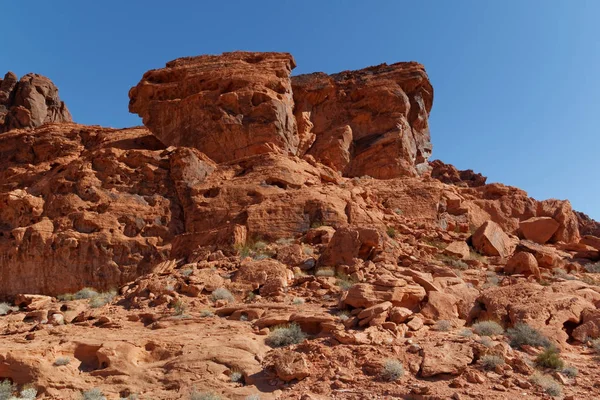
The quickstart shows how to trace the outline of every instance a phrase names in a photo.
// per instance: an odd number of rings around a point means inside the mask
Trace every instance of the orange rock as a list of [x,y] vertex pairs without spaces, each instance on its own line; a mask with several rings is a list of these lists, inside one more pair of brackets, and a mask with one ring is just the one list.
[[463,241],[454,241],[447,246],[444,250],[444,253],[456,256],[462,259],[470,259],[470,249],[467,243]]
[[510,274],[521,274],[527,276],[533,275],[537,280],[541,280],[541,274],[538,265],[538,263],[534,255],[528,252],[521,251],[514,254],[508,261],[504,269],[505,273]]
[[394,287],[388,287],[371,285],[367,283],[359,283],[352,286],[346,293],[346,297],[343,299],[343,303],[356,308],[367,308],[387,301],[391,302],[394,306],[412,309],[418,306],[425,296],[425,291],[420,285],[410,285]]
[[428,346],[423,349],[423,360],[421,366],[421,376],[426,378],[442,374],[460,375],[473,360],[473,351],[469,344],[447,342],[439,346],[434,347]]
[[550,240],[554,234],[559,229],[560,224],[550,217],[534,217],[520,222],[520,229],[524,237],[537,243],[543,244]]
[[452,320],[458,318],[458,309],[457,307],[458,299],[453,295],[441,292],[435,292],[433,291],[428,293],[428,298],[427,302],[421,311],[424,317],[436,320]]
[[480,252],[489,256],[497,256],[506,257],[510,255],[514,249],[513,243],[499,225],[492,221],[487,221],[479,227],[472,237],[474,247]]

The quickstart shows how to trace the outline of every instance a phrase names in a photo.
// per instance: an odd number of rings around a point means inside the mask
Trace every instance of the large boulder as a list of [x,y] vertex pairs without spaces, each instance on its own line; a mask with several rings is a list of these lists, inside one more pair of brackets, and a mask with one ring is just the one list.
[[540,244],[544,244],[549,241],[558,229],[559,229],[560,225],[557,221],[550,217],[534,217],[520,222],[520,230],[525,238]]
[[349,176],[368,176],[384,179],[407,175],[415,176],[429,169],[427,160],[431,153],[431,147],[428,119],[433,100],[433,89],[422,65],[414,62],[383,64],[355,71],[346,71],[331,75],[316,73],[292,77],[296,116],[302,149],[319,161]]
[[208,55],[180,58],[167,63],[165,68],[147,71],[138,85],[130,90],[129,110],[141,116],[145,125],[166,145],[185,146],[197,148],[217,162],[223,162],[263,153],[272,152],[297,154],[298,144],[296,123],[294,118],[290,74],[295,65],[293,57],[287,53],[232,52],[219,55]]
[[419,285],[409,285],[405,280],[398,280],[389,284],[391,286],[375,285],[367,283],[361,283],[353,285],[344,295],[341,301],[344,304],[357,308],[368,308],[385,302],[389,302],[396,307],[404,307],[412,310],[417,308],[426,295],[425,290]]
[[537,280],[541,280],[541,275],[537,260],[533,254],[525,251],[520,251],[513,255],[508,261],[503,271],[507,274],[521,274],[525,276],[529,276],[533,275]]
[[472,243],[477,250],[482,253],[489,256],[493,256],[508,257],[513,251],[515,246],[513,242],[507,234],[502,229],[498,224],[492,221],[487,221],[479,227],[472,237]]
[[34,128],[50,122],[71,122],[72,118],[64,102],[60,100],[57,88],[51,80],[41,75],[30,73],[17,80],[17,76],[13,72],[8,72],[3,79],[0,79],[0,133],[15,129]]

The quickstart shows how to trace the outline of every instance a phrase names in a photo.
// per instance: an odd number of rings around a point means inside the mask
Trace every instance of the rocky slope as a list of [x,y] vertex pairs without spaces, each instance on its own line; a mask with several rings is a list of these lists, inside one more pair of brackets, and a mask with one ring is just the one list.
[[[600,289],[596,275],[600,270],[600,238],[595,236],[597,223],[572,210],[568,201],[531,199],[523,190],[496,183],[488,185],[484,176],[428,159],[431,149],[427,120],[434,94],[423,67],[416,63],[397,63],[328,75],[320,73],[289,77],[295,63],[290,54],[237,52],[174,60],[163,69],[148,71],[130,93],[130,110],[141,115],[146,127],[114,129],[74,124],[64,113],[8,128],[0,136],[0,297],[7,302],[0,304],[0,375],[21,388],[32,384],[41,399],[78,399],[83,391],[98,387],[108,398],[197,399],[210,392],[228,399],[377,399],[400,398],[507,399],[523,395],[541,397],[559,393],[575,398],[599,395],[593,339],[600,336]],[[557,349],[564,366],[545,362],[544,346]]]

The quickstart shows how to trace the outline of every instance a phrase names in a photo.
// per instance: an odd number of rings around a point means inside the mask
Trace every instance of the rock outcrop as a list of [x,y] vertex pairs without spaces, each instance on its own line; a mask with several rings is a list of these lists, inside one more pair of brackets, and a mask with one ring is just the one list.
[[29,128],[34,128],[50,122],[71,122],[72,118],[64,102],[59,99],[57,87],[46,77],[36,74],[27,74],[17,81],[17,76],[9,71],[0,82],[0,133],[14,129]]

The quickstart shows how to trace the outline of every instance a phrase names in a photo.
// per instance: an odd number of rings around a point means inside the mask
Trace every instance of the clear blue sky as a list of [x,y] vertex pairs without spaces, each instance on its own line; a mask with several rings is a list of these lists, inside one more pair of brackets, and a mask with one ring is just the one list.
[[19,75],[34,71],[54,79],[76,122],[117,127],[140,125],[139,118],[127,112],[128,89],[137,83],[146,70],[163,66],[165,62],[178,57],[235,50],[286,51],[293,53],[298,65],[295,74],[317,71],[334,72],[388,62],[415,60],[425,65],[436,92],[430,123],[435,157],[464,169],[471,168],[489,177],[489,182],[501,182],[520,187],[536,198],[569,198],[576,208],[600,220],[599,148],[600,141],[600,0],[491,0],[355,1],[351,0],[289,1],[188,1],[170,0],[36,1],[11,0],[2,3],[2,49],[0,53],[0,71],[12,70]]

